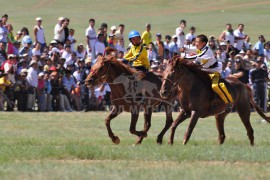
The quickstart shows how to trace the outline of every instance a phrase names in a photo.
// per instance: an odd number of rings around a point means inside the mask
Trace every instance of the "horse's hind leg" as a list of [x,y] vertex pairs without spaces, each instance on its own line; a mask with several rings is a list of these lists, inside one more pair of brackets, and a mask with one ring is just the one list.
[[112,119],[119,115],[119,114],[123,111],[115,106],[114,105],[110,113],[106,118],[105,121],[105,125],[106,125],[109,137],[111,138],[113,143],[118,144],[120,143],[120,141],[119,137],[114,135],[111,129],[110,123]]
[[171,126],[173,121],[172,112],[172,107],[170,106],[165,106],[166,119],[166,123],[164,128],[163,129],[159,134],[157,138],[157,142],[158,144],[162,144],[163,137],[164,135]]
[[219,143],[220,145],[224,143],[226,136],[225,137],[224,125],[225,117],[229,114],[227,113],[223,113],[215,115],[216,121],[216,126],[218,130],[219,134],[218,141],[219,139]]
[[145,108],[144,111],[144,130],[145,134],[142,136],[138,137],[138,139],[136,143],[137,144],[141,144],[142,141],[144,137],[147,137],[147,133],[151,126],[151,121],[152,111],[152,107],[147,107],[149,108]]
[[200,117],[198,113],[194,111],[192,111],[191,116],[190,124],[189,125],[184,138],[183,142],[184,146],[188,141],[191,135],[193,130],[196,125],[197,122],[199,118]]
[[182,109],[181,109],[179,114],[176,120],[172,123],[171,128],[171,133],[169,138],[169,142],[168,143],[172,145],[173,143],[175,131],[178,125],[183,122],[183,121],[189,117],[190,117],[190,114],[188,114]]
[[237,110],[242,122],[243,122],[244,125],[247,131],[247,136],[249,137],[250,143],[253,147],[254,143],[254,131],[251,125],[250,120],[250,104],[248,103],[240,103],[242,104],[237,104],[236,107]]

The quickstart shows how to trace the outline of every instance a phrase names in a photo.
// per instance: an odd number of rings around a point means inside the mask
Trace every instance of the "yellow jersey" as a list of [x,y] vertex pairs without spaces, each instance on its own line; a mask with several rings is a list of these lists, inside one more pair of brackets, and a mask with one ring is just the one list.
[[141,38],[142,40],[142,44],[145,44],[147,47],[151,41],[152,43],[152,36],[150,32],[146,31],[144,31]]
[[132,46],[129,51],[124,57],[127,61],[133,61],[133,66],[143,66],[147,69],[149,69],[150,65],[149,58],[148,60],[147,54],[148,56],[147,51],[143,45],[135,46],[132,45]]
[[0,79],[0,88],[2,91],[3,93],[5,90],[6,86],[10,85],[11,83],[11,82],[3,77],[1,78]]

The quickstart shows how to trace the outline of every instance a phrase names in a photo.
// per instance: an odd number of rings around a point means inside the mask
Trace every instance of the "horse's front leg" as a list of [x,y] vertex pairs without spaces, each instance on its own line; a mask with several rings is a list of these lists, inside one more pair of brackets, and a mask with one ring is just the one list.
[[111,138],[113,143],[118,144],[120,143],[120,140],[118,136],[115,136],[111,129],[110,123],[112,119],[119,115],[122,111],[123,110],[115,106],[114,105],[110,113],[106,118],[105,121],[105,125],[106,125],[109,137]]
[[142,141],[144,137],[147,137],[147,133],[151,126],[151,121],[152,111],[152,107],[147,107],[149,108],[145,108],[144,111],[144,128],[143,132],[146,133],[142,136],[138,137],[138,142],[137,140],[136,144],[141,144]]
[[173,121],[172,112],[172,106],[168,105],[164,105],[165,107],[166,118],[166,122],[165,126],[161,132],[159,134],[157,138],[157,142],[158,144],[162,144],[163,138],[164,135],[171,126]]
[[186,119],[190,117],[190,113],[185,112],[183,109],[180,109],[180,112],[178,116],[174,122],[172,123],[171,128],[171,133],[169,138],[169,142],[168,143],[172,145],[173,144],[175,131],[178,125],[184,121]]
[[183,142],[184,146],[188,141],[191,135],[194,128],[195,127],[198,120],[200,116],[198,112],[194,111],[191,112],[191,117],[189,125],[184,138]]
[[145,137],[146,135],[145,131],[137,131],[136,128],[137,123],[139,115],[139,107],[138,110],[135,110],[131,112],[131,119],[130,130],[129,128],[130,133],[135,135],[139,137],[139,138],[141,137]]

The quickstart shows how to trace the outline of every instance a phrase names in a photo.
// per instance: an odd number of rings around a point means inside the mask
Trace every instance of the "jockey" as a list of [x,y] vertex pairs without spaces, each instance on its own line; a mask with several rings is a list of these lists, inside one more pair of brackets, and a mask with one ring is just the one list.
[[219,83],[220,75],[220,74],[222,70],[222,64],[217,62],[217,61],[212,51],[207,45],[208,40],[206,36],[204,35],[198,35],[196,38],[195,44],[197,49],[197,54],[193,55],[188,55],[186,54],[184,58],[187,59],[198,61],[202,66],[202,70],[211,72],[213,73],[209,75],[212,81],[212,87],[213,91],[217,93],[225,103],[226,105],[226,110],[224,111],[231,111],[232,106],[230,105],[233,101],[232,97],[228,91],[224,83]]
[[147,73],[150,66],[149,60],[147,56],[147,51],[144,46],[139,42],[141,42],[141,38],[139,32],[135,30],[133,30],[129,33],[128,37],[132,45],[128,53],[124,56],[123,61],[125,63],[130,63],[131,65],[131,66],[140,71]]

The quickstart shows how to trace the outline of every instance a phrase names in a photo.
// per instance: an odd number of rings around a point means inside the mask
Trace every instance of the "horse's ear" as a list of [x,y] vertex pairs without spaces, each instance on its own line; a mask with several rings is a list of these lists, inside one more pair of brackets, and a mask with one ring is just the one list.
[[180,61],[180,59],[176,57],[172,59],[172,65],[174,66],[178,66],[178,65]]

